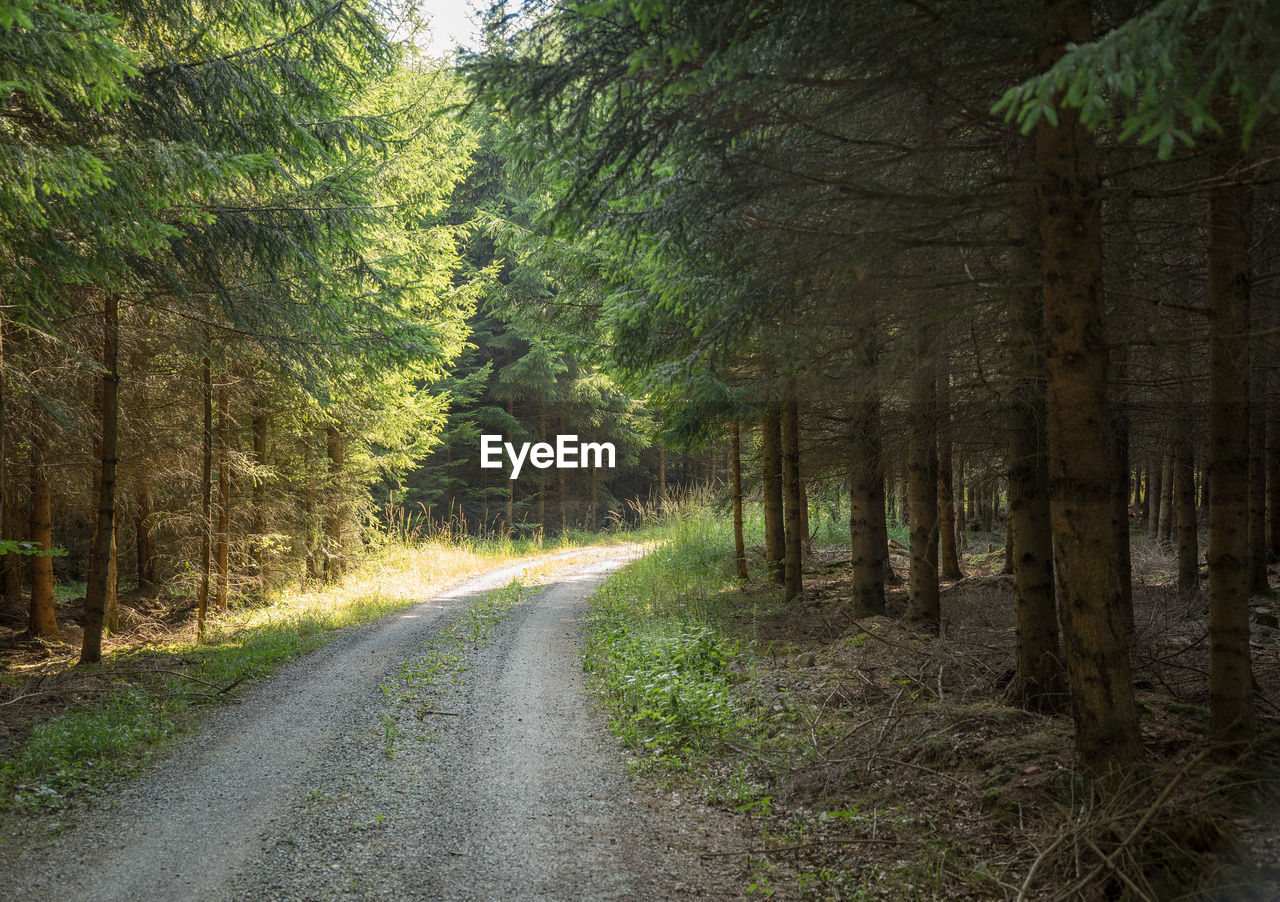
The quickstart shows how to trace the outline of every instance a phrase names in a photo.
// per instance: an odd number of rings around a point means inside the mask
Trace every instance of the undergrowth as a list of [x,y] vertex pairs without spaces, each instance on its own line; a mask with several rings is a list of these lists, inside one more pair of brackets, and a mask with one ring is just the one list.
[[661,543],[646,556],[610,576],[593,596],[589,617],[585,667],[596,674],[609,703],[612,727],[629,745],[646,753],[647,760],[678,768],[715,749],[725,738],[750,732],[753,713],[730,689],[738,677],[732,665],[744,650],[718,626],[726,611],[719,596],[734,583],[723,549],[732,546],[731,529],[727,536],[724,522],[702,505],[690,504],[669,508],[662,522],[649,528],[648,535]]

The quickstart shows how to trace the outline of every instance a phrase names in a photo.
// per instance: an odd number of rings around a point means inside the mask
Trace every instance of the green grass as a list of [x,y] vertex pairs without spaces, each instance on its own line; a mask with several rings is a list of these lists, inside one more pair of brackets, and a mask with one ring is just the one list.
[[[749,731],[754,712],[731,692],[736,676],[731,663],[743,653],[740,644],[721,628],[731,604],[725,593],[734,591],[735,579],[725,550],[732,547],[732,527],[708,508],[691,505],[669,510],[662,522],[648,526],[645,536],[661,544],[647,555],[609,577],[592,598],[588,624],[588,644],[585,667],[596,674],[610,711],[612,728],[630,745],[645,752],[650,761],[681,767],[714,750],[727,737]],[[758,522],[752,521],[753,532],[761,530]]]
[[[93,679],[92,694],[84,694],[49,719],[34,724],[25,738],[6,749],[0,767],[0,810],[18,814],[57,811],[137,771],[161,752],[172,738],[188,731],[208,704],[231,696],[217,690],[264,677],[286,662],[314,650],[331,640],[339,629],[365,623],[418,602],[452,581],[541,549],[538,542],[503,539],[458,541],[437,538],[408,545],[388,543],[337,585],[284,592],[269,603],[237,609],[210,621],[204,642],[187,641],[114,651],[101,664],[77,669],[75,675]],[[490,614],[472,611],[464,628],[470,636],[491,626]]]

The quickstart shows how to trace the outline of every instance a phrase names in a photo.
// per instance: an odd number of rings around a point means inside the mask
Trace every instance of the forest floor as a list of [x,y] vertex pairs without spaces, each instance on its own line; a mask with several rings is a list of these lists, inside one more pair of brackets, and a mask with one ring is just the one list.
[[[1280,898],[1280,646],[1270,599],[1256,598],[1253,654],[1261,737],[1251,755],[1234,765],[1216,764],[1208,754],[1206,597],[1180,598],[1175,587],[1171,554],[1135,536],[1135,628],[1131,645],[1144,741],[1150,757],[1151,777],[1124,800],[1102,807],[1090,801],[1075,769],[1070,716],[1028,713],[1009,704],[1004,695],[1013,673],[1014,629],[1011,577],[1002,574],[1003,554],[996,536],[972,536],[962,579],[943,583],[941,637],[920,636],[897,622],[907,602],[905,553],[895,548],[887,617],[852,618],[847,549],[818,549],[806,561],[806,593],[798,603],[784,603],[773,585],[726,580],[723,557],[711,582],[646,601],[674,622],[687,623],[690,614],[736,644],[724,657],[728,695],[740,717],[728,727],[689,726],[685,736],[672,738],[617,677],[606,676],[614,696],[615,727],[631,737],[638,765],[663,785],[734,816],[747,843],[733,859],[741,893],[790,899],[1224,900],[1266,902]],[[631,666],[603,655],[602,669]],[[668,568],[689,575],[689,556]],[[644,581],[660,583],[662,567]]]
[[7,824],[0,898],[99,900],[412,898],[453,900],[527,898],[572,899],[724,898],[716,886],[732,883],[696,854],[724,841],[724,825],[671,817],[665,800],[634,792],[616,741],[606,734],[586,690],[581,658],[582,616],[588,595],[605,574],[639,553],[635,545],[567,553],[486,573],[444,594],[346,633],[216,711],[155,768],[102,794],[96,806],[74,812],[78,823],[50,838],[47,819]]

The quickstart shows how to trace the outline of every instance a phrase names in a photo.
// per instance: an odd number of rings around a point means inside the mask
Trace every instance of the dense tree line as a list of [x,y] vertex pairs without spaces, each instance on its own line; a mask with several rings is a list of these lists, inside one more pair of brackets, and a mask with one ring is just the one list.
[[[623,501],[664,490],[651,424],[638,402],[583,354],[523,331],[513,309],[556,291],[535,261],[517,264],[492,222],[517,222],[530,194],[507,176],[489,117],[466,109],[461,80],[444,64],[419,53],[417,11],[359,0],[227,0],[206,4],[14,0],[0,4],[0,507],[4,609],[37,637],[58,638],[57,581],[86,581],[82,661],[99,659],[102,634],[119,628],[118,588],[190,597],[200,625],[235,599],[261,599],[288,582],[337,579],[370,528],[408,506],[470,529],[535,532],[605,524],[623,513]],[[521,441],[550,430],[615,440],[623,457],[619,470],[519,483],[476,467],[480,430]]]
[[1182,591],[1199,590],[1198,507],[1207,503],[1212,738],[1223,750],[1241,749],[1255,734],[1249,652],[1250,591],[1267,591],[1265,563],[1280,542],[1275,326],[1274,120],[1280,91],[1277,7],[1260,1],[970,3],[604,1],[493,6],[486,49],[465,61],[479,97],[505,111],[513,125],[509,151],[553,198],[534,218],[536,239],[565,271],[561,316],[612,347],[613,367],[649,384],[675,435],[755,435],[751,465],[763,495],[770,572],[790,596],[801,592],[806,486],[844,484],[849,499],[855,603],[864,615],[885,611],[886,510],[904,484],[911,531],[909,624],[936,633],[941,616],[938,574],[958,575],[956,522],[974,513],[968,495],[1006,494],[1019,636],[1012,695],[1029,708],[1072,711],[1083,773],[1100,788],[1142,773],[1144,756],[1126,646],[1132,619],[1129,534],[1134,517],[1179,548]]

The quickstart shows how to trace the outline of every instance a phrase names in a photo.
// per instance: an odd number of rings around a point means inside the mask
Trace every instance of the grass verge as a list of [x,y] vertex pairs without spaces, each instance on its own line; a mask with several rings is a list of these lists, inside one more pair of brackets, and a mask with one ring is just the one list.
[[[337,585],[285,592],[267,604],[241,607],[211,621],[204,642],[196,643],[188,628],[186,638],[142,647],[116,647],[99,666],[76,668],[69,662],[5,674],[6,706],[25,705],[30,709],[30,726],[8,743],[0,770],[0,809],[8,820],[39,814],[56,814],[114,781],[133,774],[198,721],[202,707],[227,699],[236,688],[269,674],[284,663],[320,647],[343,628],[365,623],[420,601],[455,581],[539,550],[535,544],[504,541],[467,543],[432,541],[383,547]],[[468,628],[481,628],[489,615],[477,609]]]

